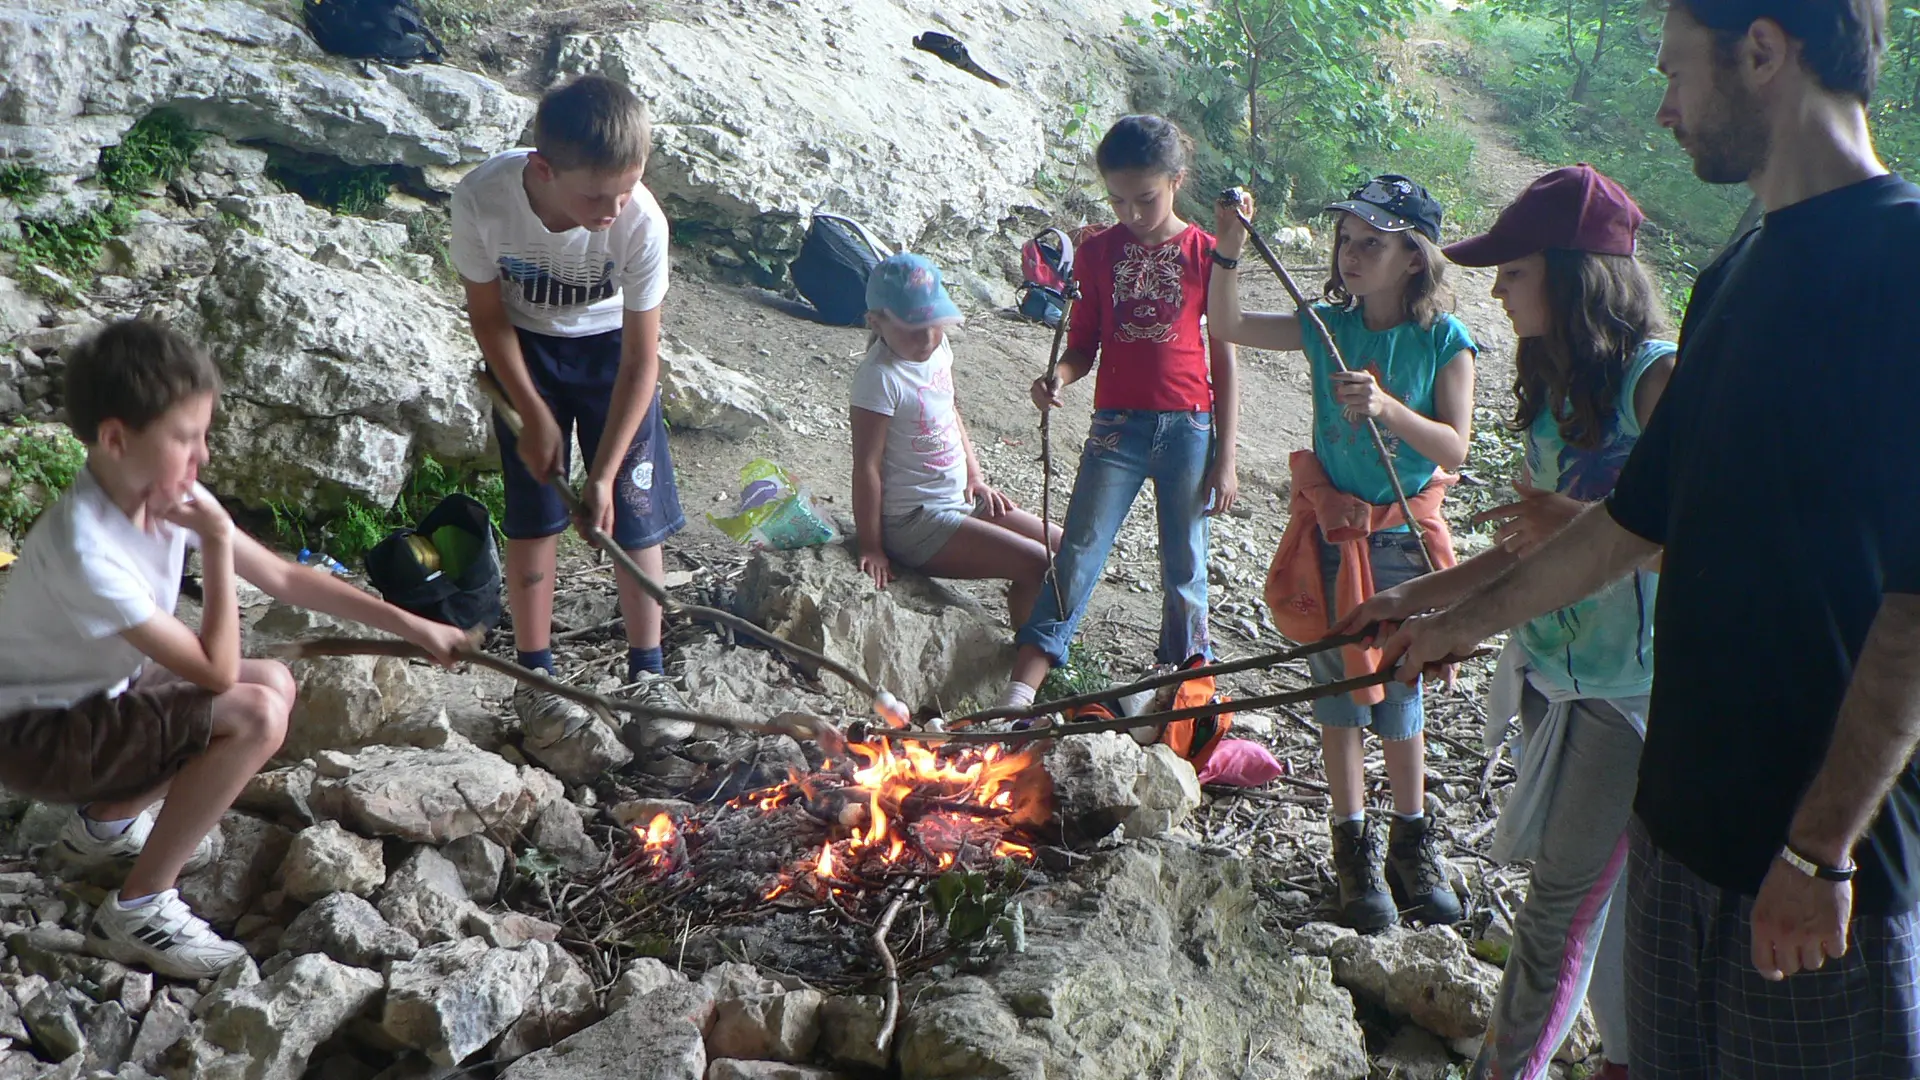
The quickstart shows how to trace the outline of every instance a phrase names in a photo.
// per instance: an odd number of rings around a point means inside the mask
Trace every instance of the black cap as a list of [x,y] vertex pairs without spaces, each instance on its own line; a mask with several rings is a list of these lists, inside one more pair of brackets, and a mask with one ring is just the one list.
[[1420,185],[1403,176],[1386,173],[1371,180],[1352,191],[1346,200],[1329,204],[1326,210],[1352,213],[1376,228],[1388,232],[1416,230],[1437,243],[1440,238],[1440,229],[1443,212],[1441,205]]

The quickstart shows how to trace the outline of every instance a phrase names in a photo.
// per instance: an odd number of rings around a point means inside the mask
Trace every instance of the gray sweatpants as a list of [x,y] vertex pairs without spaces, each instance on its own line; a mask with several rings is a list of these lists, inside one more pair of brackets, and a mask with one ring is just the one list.
[[[1643,739],[1628,719],[1601,699],[1573,701],[1555,788],[1549,803],[1540,858],[1533,863],[1528,900],[1517,914],[1513,940],[1486,1039],[1470,1073],[1474,1080],[1540,1080],[1575,1022],[1583,1000],[1590,1001],[1609,1061],[1629,1061],[1623,969],[1624,905],[1611,903],[1623,879],[1627,856],[1627,834]],[[1520,704],[1523,730],[1530,739],[1548,712],[1547,699],[1529,686]]]

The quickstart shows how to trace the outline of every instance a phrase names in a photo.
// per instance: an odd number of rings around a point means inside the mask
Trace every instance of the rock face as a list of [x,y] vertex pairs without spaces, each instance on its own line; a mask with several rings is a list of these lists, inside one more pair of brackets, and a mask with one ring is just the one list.
[[345,966],[324,955],[300,956],[256,985],[223,995],[208,1008],[204,1037],[213,1044],[252,1059],[243,1076],[255,1080],[300,1075],[315,1047],[330,1037],[380,992],[383,980],[371,971]]
[[1415,932],[1399,928],[1381,934],[1340,936],[1328,947],[1335,978],[1343,986],[1444,1039],[1471,1038],[1485,1032],[1499,984],[1499,970],[1472,956],[1464,941],[1448,927],[1428,927]]
[[[561,74],[599,72],[631,84],[653,106],[656,142],[648,182],[675,220],[690,219],[727,228],[756,251],[792,249],[796,221],[815,207],[861,219],[891,245],[923,250],[935,238],[965,244],[965,238],[995,232],[1006,218],[1040,202],[1032,187],[1075,101],[1090,105],[1089,133],[1126,108],[1129,67],[1140,53],[1121,22],[1129,7],[1106,0],[1061,7],[1034,0],[958,0],[933,11],[902,0],[857,0],[827,8],[782,10],[779,35],[768,35],[763,11],[703,6],[696,15],[613,33],[582,33],[561,42],[556,63]],[[934,27],[965,39],[977,62],[1013,84],[1002,89],[911,47],[913,34]],[[1070,149],[1076,160],[1090,155],[1090,146]]]
[[1128,1076],[1281,1076],[1317,1080],[1357,1080],[1369,1073],[1361,1034],[1347,993],[1334,985],[1325,959],[1294,955],[1258,925],[1247,865],[1165,843],[1129,844],[1032,900],[1027,921],[1028,952],[1006,956],[987,977],[945,979],[902,995],[915,1002],[904,1018],[896,1056],[906,1080],[971,1077],[1106,1078]]
[[514,143],[531,116],[532,104],[484,77],[443,65],[375,69],[372,79],[357,73],[349,62],[325,55],[299,26],[239,0],[158,4],[131,0],[90,0],[12,6],[0,10],[0,70],[8,72],[9,92],[0,104],[0,139],[14,158],[60,175],[92,175],[100,147],[113,144],[139,117],[160,106],[180,111],[194,126],[236,139],[260,139],[358,164],[448,165],[477,160]]
[[[782,635],[850,666],[913,707],[938,704],[949,710],[968,696],[985,697],[1003,684],[1013,656],[1010,635],[976,604],[931,580],[912,575],[895,579],[884,592],[875,590],[845,545],[835,544],[789,552],[756,552],[739,587],[739,600],[748,617]],[[844,686],[828,675],[831,684]]]
[[340,820],[362,835],[392,836],[420,843],[439,844],[492,829],[520,830],[529,824],[546,804],[561,799],[562,787],[551,775],[528,766],[515,767],[496,756],[458,745],[438,750],[373,746],[353,755],[326,751],[316,758],[318,773],[308,800],[317,816]]

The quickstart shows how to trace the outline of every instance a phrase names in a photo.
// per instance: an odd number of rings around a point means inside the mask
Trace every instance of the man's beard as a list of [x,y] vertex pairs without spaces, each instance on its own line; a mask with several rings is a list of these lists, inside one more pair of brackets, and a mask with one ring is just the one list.
[[1746,89],[1731,70],[1716,68],[1713,82],[1714,96],[1713,108],[1695,127],[1677,131],[1693,162],[1696,178],[1711,184],[1737,184],[1745,182],[1766,164],[1771,150],[1771,131],[1764,119],[1758,97]]

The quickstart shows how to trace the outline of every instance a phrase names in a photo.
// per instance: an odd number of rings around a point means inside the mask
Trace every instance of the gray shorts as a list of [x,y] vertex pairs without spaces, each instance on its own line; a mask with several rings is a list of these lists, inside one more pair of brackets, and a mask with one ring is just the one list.
[[962,506],[916,508],[903,515],[883,517],[883,547],[891,559],[909,568],[921,568],[943,549],[969,517],[981,517],[983,508],[977,505],[970,509]]

